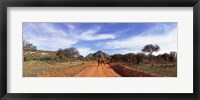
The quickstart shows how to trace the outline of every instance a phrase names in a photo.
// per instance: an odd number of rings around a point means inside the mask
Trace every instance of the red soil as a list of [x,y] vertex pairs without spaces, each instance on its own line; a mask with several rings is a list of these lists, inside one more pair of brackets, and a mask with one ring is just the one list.
[[113,70],[123,77],[160,77],[160,76],[148,73],[143,72],[129,68],[125,66],[118,65],[118,64],[111,63],[109,64]]
[[68,77],[72,76],[78,72],[80,70],[86,67],[83,66],[77,66],[67,69],[59,71],[47,73],[42,73],[44,74],[39,75],[39,77]]
[[79,77],[120,77],[120,75],[116,73],[113,69],[112,70],[108,64],[107,64],[99,66],[98,67],[98,63],[96,62],[90,62],[90,65],[89,63],[87,68],[76,75],[74,76]]
[[44,73],[38,76],[41,77],[122,77],[120,76],[125,77],[160,77],[158,76],[153,74],[142,72],[137,70],[131,69],[125,66],[118,65],[114,63],[107,64],[99,66],[98,67],[98,63],[95,61],[91,62],[89,62],[83,65],[79,66],[75,66],[64,70],[53,72],[48,73]]

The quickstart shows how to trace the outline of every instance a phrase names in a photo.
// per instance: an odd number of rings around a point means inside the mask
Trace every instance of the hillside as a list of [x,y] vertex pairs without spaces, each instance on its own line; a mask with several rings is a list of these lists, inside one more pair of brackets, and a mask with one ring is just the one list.
[[23,56],[37,56],[35,57],[42,56],[52,56],[52,57],[56,56],[57,51],[44,51],[40,50],[34,51],[30,51],[24,50],[23,54],[25,55]]
[[85,58],[88,59],[97,59],[102,56],[99,55],[101,55],[106,58],[110,58],[110,56],[104,52],[100,50],[98,51],[97,52],[88,54]]

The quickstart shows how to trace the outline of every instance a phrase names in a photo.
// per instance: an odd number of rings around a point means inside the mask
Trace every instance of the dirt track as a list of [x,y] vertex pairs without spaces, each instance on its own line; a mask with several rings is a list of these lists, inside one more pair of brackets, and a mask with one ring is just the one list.
[[120,77],[120,75],[116,73],[113,69],[108,66],[110,65],[105,64],[107,65],[104,65],[98,66],[97,62],[90,62],[92,63],[88,64],[87,63],[88,67],[79,73],[74,76],[77,77]]

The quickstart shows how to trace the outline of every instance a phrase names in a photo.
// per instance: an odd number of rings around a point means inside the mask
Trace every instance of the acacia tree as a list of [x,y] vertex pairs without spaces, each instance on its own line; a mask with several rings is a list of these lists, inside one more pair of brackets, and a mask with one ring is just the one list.
[[28,42],[28,41],[23,40],[23,49],[26,50],[33,50],[33,51],[37,50],[37,47],[33,45],[33,44]]
[[159,46],[155,44],[156,45],[150,44],[146,45],[145,46],[142,50],[142,52],[146,52],[150,54],[151,56],[153,52],[156,52],[160,50],[160,47]]

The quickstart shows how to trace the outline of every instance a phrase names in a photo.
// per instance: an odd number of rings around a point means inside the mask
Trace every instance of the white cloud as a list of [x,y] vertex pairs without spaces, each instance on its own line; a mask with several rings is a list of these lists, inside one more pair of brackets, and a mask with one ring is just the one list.
[[[117,38],[116,37],[113,33],[110,33],[98,34],[102,27],[98,26],[94,26],[91,28],[84,31],[79,28],[75,25],[71,24],[63,24],[69,29],[68,31],[60,29],[56,27],[51,23],[26,23],[23,27],[23,38],[38,47],[38,49],[43,50],[58,50],[59,48],[63,48],[70,47],[75,44],[81,41],[81,40],[88,41],[100,40],[113,39],[108,42],[101,42],[96,45],[100,46],[105,49],[111,50],[114,52],[123,54],[126,53],[133,52],[135,53],[141,51],[142,47],[143,47],[147,44],[158,44],[161,48],[161,50],[157,53],[153,53],[156,54],[172,51],[177,51],[177,28],[174,28],[174,26],[170,26],[163,24],[159,24],[155,27],[151,28],[151,29],[144,32],[139,35],[130,37],[125,39],[118,40],[114,40]],[[90,53],[94,52],[92,49],[83,47],[81,48],[77,48],[81,54],[81,55],[85,56]],[[129,30],[129,29],[125,30],[123,30],[119,33],[123,33]],[[156,34],[158,32],[162,32],[164,33]]]
[[82,47],[81,48],[77,48],[77,49],[81,55],[85,56],[84,57],[88,55],[89,53],[93,53],[96,52],[90,49],[91,48]]
[[74,44],[78,42],[75,40],[68,40],[60,38],[61,37],[55,38],[50,38],[52,39],[44,38],[35,37],[28,40],[31,44],[32,43],[37,46],[39,50],[58,50],[60,48],[64,48],[69,47]]
[[90,29],[80,34],[80,36],[78,36],[79,39],[89,41],[98,40],[111,39],[115,39],[115,36],[112,34],[98,34],[100,35],[96,34],[101,28],[100,27],[96,27],[92,29]]
[[25,23],[25,25],[23,29],[23,38],[27,41],[34,44],[38,49],[43,50],[58,50],[60,48],[64,48],[69,47],[74,44],[78,42],[76,39],[69,38],[66,32],[62,30],[56,29],[52,24],[48,23],[39,23],[33,24],[29,23]]
[[98,34],[96,33],[100,31],[102,27],[98,26],[93,26],[93,27],[89,29],[84,31],[79,28],[76,27],[76,25],[70,24],[64,24],[65,26],[69,28],[69,32],[72,37],[78,39],[78,40],[91,41],[98,40],[111,39],[115,39],[115,36],[112,34]]
[[176,27],[176,24],[172,25],[170,25],[163,23],[157,23],[156,25],[148,30],[147,30],[140,34],[141,35],[155,35],[153,34],[158,33],[162,35],[167,33],[168,32],[172,30]]
[[96,35],[95,32],[97,32],[93,30],[89,30],[87,31],[82,33],[79,37],[79,39],[84,40],[90,41],[97,40],[110,39],[115,39],[115,36],[111,34],[104,34]]
[[72,30],[73,30],[77,27],[75,25],[69,24],[64,24],[64,25]]
[[[115,40],[103,43],[101,43],[101,46],[104,46],[104,48],[111,49],[115,50],[120,49],[118,52],[121,50],[121,53],[126,52],[134,52],[134,53],[141,50],[145,45],[150,44],[158,44],[160,47],[161,48],[159,52],[155,53],[156,54],[164,53],[167,52],[167,53],[171,51],[177,51],[177,28],[175,28],[168,30],[164,30],[164,33],[155,35],[157,34],[146,33],[146,32],[136,36],[133,36],[129,38],[121,40]],[[156,31],[157,28],[153,28],[153,29],[146,31],[148,32],[152,32]]]
[[97,34],[97,32],[101,30],[101,27],[99,27],[95,26],[83,32],[80,32],[80,29],[77,28],[76,25],[70,24],[64,24],[65,26],[69,28],[69,30],[68,31],[60,29],[57,27],[56,27],[51,23],[24,23],[23,30],[23,36],[24,40],[28,41],[34,44],[38,49],[43,50],[56,50],[60,48],[64,48],[69,47],[74,44],[82,40],[87,41],[99,40],[110,39],[114,39],[115,37],[114,35],[110,34]]

